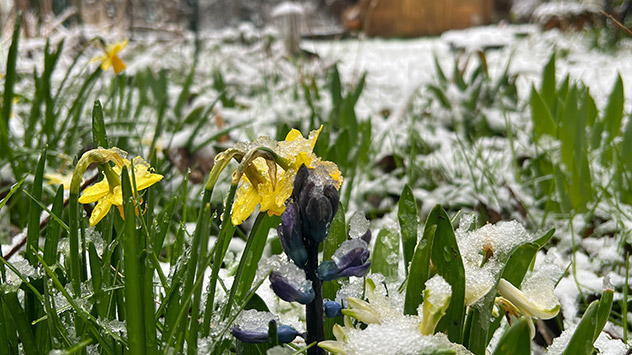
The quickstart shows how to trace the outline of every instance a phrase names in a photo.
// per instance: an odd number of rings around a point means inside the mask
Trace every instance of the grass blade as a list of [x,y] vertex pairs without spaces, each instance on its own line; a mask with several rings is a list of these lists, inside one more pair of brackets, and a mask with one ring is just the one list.
[[44,169],[46,162],[47,152],[45,148],[41,155],[37,166],[31,193],[32,198],[29,206],[28,225],[26,247],[26,259],[29,260],[30,264],[35,266],[37,264],[37,260],[33,254],[32,248],[37,249],[40,232],[40,218],[42,207],[35,201],[41,201],[42,197],[42,188]]
[[413,253],[415,253],[415,247],[417,243],[419,225],[416,201],[410,186],[406,185],[403,190],[398,204],[398,219],[400,227],[404,256],[404,264],[405,272],[408,273],[409,264],[413,258]]

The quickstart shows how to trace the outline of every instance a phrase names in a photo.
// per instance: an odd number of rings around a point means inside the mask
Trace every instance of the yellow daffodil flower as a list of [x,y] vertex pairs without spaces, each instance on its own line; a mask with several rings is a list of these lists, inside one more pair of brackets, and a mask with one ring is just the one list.
[[48,184],[53,185],[62,185],[64,186],[64,190],[69,190],[72,179],[72,173],[68,174],[52,173],[45,173],[44,176],[48,181]]
[[[236,194],[231,217],[232,225],[239,225],[254,212],[256,206],[260,205],[260,212],[266,212],[270,215],[281,215],[285,209],[285,201],[291,196],[295,176],[300,166],[304,164],[309,168],[314,168],[318,166],[323,166],[332,178],[335,186],[339,189],[343,179],[340,172],[335,164],[327,161],[323,161],[312,152],[319,134],[322,129],[322,125],[318,130],[312,131],[307,139],[295,128],[288,133],[285,140],[280,142],[275,142],[268,139],[260,138],[250,145],[239,143],[234,148],[246,151],[257,148],[257,144],[271,149],[282,159],[290,163],[285,171],[281,166],[262,157],[257,157],[252,161],[242,177],[242,182]],[[216,158],[216,163],[225,157],[221,154]]]
[[[120,184],[115,186],[111,186],[107,178],[87,188],[79,199],[79,202],[85,204],[95,202],[97,203],[90,217],[90,226],[95,226],[109,211],[112,205],[117,206],[122,213],[123,198]],[[158,174],[152,173],[149,165],[145,160],[140,157],[133,158],[134,173],[136,184],[136,190],[140,191],[162,180],[163,176]],[[126,159],[122,159],[122,163],[117,163],[112,169],[119,178],[119,182],[123,166],[132,167],[130,161]]]
[[108,45],[103,48],[105,53],[103,55],[96,57],[91,60],[94,62],[101,62],[101,69],[106,72],[111,66],[116,74],[118,74],[127,68],[125,64],[118,55],[127,45],[129,40],[125,39],[124,41],[111,44]]

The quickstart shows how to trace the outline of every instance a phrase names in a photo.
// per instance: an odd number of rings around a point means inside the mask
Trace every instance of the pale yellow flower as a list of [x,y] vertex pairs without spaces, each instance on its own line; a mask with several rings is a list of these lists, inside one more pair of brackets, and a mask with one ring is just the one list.
[[53,185],[63,185],[64,190],[69,190],[72,179],[72,173],[66,174],[65,175],[60,173],[45,173],[44,176],[48,181],[48,184]]
[[118,55],[127,45],[129,40],[125,39],[124,41],[111,44],[108,45],[103,48],[105,53],[103,55],[96,57],[91,60],[94,62],[101,62],[101,69],[106,72],[111,66],[116,74],[118,74],[127,68],[125,64]]
[[[120,184],[112,187],[109,184],[108,179],[104,179],[86,189],[78,201],[84,204],[95,202],[97,203],[90,217],[90,226],[95,226],[109,211],[112,205],[117,206],[121,211],[123,203],[122,192]],[[136,190],[140,191],[162,180],[163,176],[158,174],[152,173],[149,165],[145,160],[140,157],[133,158],[134,173],[136,184]],[[123,166],[131,167],[131,162],[126,159],[122,159],[122,164],[118,163],[111,169],[120,177]],[[130,172],[130,180],[131,178],[131,170]]]
[[[304,138],[300,132],[294,129],[289,132],[284,141],[276,142],[261,138],[252,143],[256,145],[258,141],[265,143],[265,147],[270,148],[281,158],[290,163],[286,171],[280,166],[262,157],[257,157],[246,170],[242,178],[242,182],[236,194],[231,217],[232,225],[239,225],[254,212],[256,206],[260,205],[260,212],[266,212],[270,215],[281,215],[285,209],[285,201],[291,196],[295,176],[300,166],[304,164],[309,168],[320,166],[324,167],[331,177],[336,188],[340,188],[343,178],[338,168],[333,162],[323,161],[312,152],[322,127],[317,130],[312,131],[308,138]],[[257,146],[248,146],[244,149],[256,149]],[[235,146],[238,150],[244,144],[239,144]],[[221,154],[217,159],[224,159]]]

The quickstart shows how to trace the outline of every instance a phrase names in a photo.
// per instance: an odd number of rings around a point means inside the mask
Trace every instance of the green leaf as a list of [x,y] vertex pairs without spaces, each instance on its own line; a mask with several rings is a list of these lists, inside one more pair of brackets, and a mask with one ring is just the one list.
[[621,76],[618,74],[609,98],[604,115],[604,119],[605,129],[608,134],[607,142],[609,142],[619,135],[623,116],[624,94],[623,84]]
[[[340,205],[337,213],[332,221],[328,237],[327,237],[323,243],[323,260],[331,260],[332,257],[341,244],[347,239],[347,231],[345,219],[345,211],[344,206]],[[331,281],[327,282],[323,282],[322,289],[323,299],[327,299],[334,300],[338,291],[340,288],[340,284],[336,281]],[[326,318],[324,326],[325,332],[325,339],[330,340],[334,339],[332,331],[333,326],[340,321],[333,318]]]
[[13,32],[12,41],[8,52],[4,77],[4,88],[2,108],[0,112],[0,150],[5,154],[8,161],[11,166],[15,180],[19,180],[19,161],[13,160],[12,147],[9,141],[9,122],[12,111],[13,98],[14,94],[14,85],[16,78],[16,72],[18,49],[22,16],[16,16],[15,26]]
[[451,110],[452,106],[449,100],[442,89],[434,85],[428,85],[427,88],[430,92],[432,94],[438,99],[440,104],[446,109]]
[[542,85],[540,90],[542,97],[548,108],[552,111],[554,106],[555,101],[557,96],[556,93],[556,54],[554,50],[543,71],[542,78]]
[[597,320],[595,330],[593,337],[593,342],[595,341],[601,332],[607,322],[609,318],[613,303],[614,290],[610,289],[607,289],[602,292],[602,296],[599,302],[599,306],[597,312]]
[[624,166],[627,171],[632,171],[632,116],[629,116],[625,129],[621,146],[620,150],[621,154],[621,159]]
[[595,300],[590,304],[582,317],[565,350],[562,354],[565,355],[589,355],[593,353],[594,334],[600,332],[597,328],[599,300]]
[[399,253],[399,233],[395,230],[391,228],[384,228],[379,231],[375,244],[371,262],[371,271],[374,273],[381,273],[388,281],[396,281],[398,277]]
[[95,100],[93,107],[92,116],[92,125],[93,143],[96,147],[109,148],[105,125],[103,112],[100,100]]
[[527,319],[524,316],[517,321],[504,333],[494,351],[493,355],[530,355],[531,353],[530,345],[531,345],[530,331]]
[[398,219],[400,227],[404,258],[404,262],[405,272],[408,273],[408,266],[412,259],[415,252],[415,247],[417,243],[418,233],[419,228],[418,213],[415,197],[410,186],[406,185],[402,191],[398,205]]
[[126,318],[127,332],[130,352],[136,354],[146,354],[145,320],[143,298],[141,266],[139,264],[139,259],[140,255],[137,243],[139,239],[136,232],[136,208],[132,191],[129,174],[126,167],[124,166],[121,173],[122,180],[121,183],[125,219],[123,241],[124,267],[125,283],[124,287],[125,299],[125,308],[126,314],[131,316]]
[[556,137],[557,131],[557,126],[553,119],[549,108],[541,96],[537,91],[533,85],[531,91],[530,104],[534,129],[534,135],[536,140],[540,138],[542,135],[547,134],[554,138]]
[[519,288],[538,250],[551,239],[555,231],[556,230],[552,228],[541,237],[532,243],[527,243],[520,246],[513,252],[503,270],[502,278],[506,280],[518,288]]
[[450,303],[445,315],[441,320],[437,326],[436,331],[447,333],[449,339],[453,342],[460,342],[462,337],[462,332],[464,321],[465,309],[464,305],[465,289],[465,274],[462,260],[452,225],[449,217],[443,208],[439,204],[433,208],[426,221],[426,228],[430,225],[437,225],[434,240],[432,247],[432,255],[431,257],[435,271],[444,278],[452,287],[452,295]]
[[16,292],[5,292],[4,290],[0,290],[0,295],[7,308],[19,335],[23,348],[24,354],[29,355],[35,355],[40,354],[35,337],[34,336],[25,312],[21,305]]
[[[231,288],[231,297],[232,295],[232,288],[236,290],[234,302],[240,304],[246,296],[251,287],[257,272],[258,264],[261,259],[264,249],[267,244],[267,238],[269,230],[279,225],[280,221],[280,217],[276,216],[268,216],[267,213],[261,213],[261,220],[258,224],[256,220],[252,229],[243,252],[233,284]],[[229,315],[230,308],[226,307],[225,318]],[[230,298],[227,305],[232,305]]]
[[47,152],[45,148],[41,155],[37,166],[31,193],[32,198],[29,207],[28,224],[26,244],[26,259],[28,259],[31,265],[37,265],[37,260],[34,255],[31,248],[36,248],[37,250],[40,232],[40,218],[42,207],[36,202],[42,200],[42,189],[43,177],[47,156]]
[[[61,225],[57,220],[50,218],[46,231],[46,238],[44,250],[44,259],[48,265],[52,265],[57,261],[58,243],[60,236]],[[64,186],[60,185],[55,196],[52,208],[53,215],[61,216],[63,211],[64,195]]]
[[404,313],[410,315],[416,315],[418,306],[423,302],[423,291],[425,287],[425,283],[428,279],[430,275],[430,269],[431,265],[430,261],[434,238],[437,227],[436,223],[431,225],[426,224],[422,238],[417,245],[410,266],[410,271],[407,279],[404,308]]
[[435,54],[433,54],[433,59],[436,73],[439,79],[440,84],[444,85],[443,86],[447,85],[447,79],[442,68],[440,64],[439,63],[438,56],[435,52]]

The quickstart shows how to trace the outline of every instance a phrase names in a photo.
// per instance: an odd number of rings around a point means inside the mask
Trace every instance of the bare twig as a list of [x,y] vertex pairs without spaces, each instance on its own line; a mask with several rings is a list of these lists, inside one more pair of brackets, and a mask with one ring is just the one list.
[[631,37],[632,37],[632,30],[631,30],[618,21],[615,17],[610,14],[606,13],[605,11],[601,10],[600,13],[604,16],[606,17],[613,22],[620,28],[624,31]]

